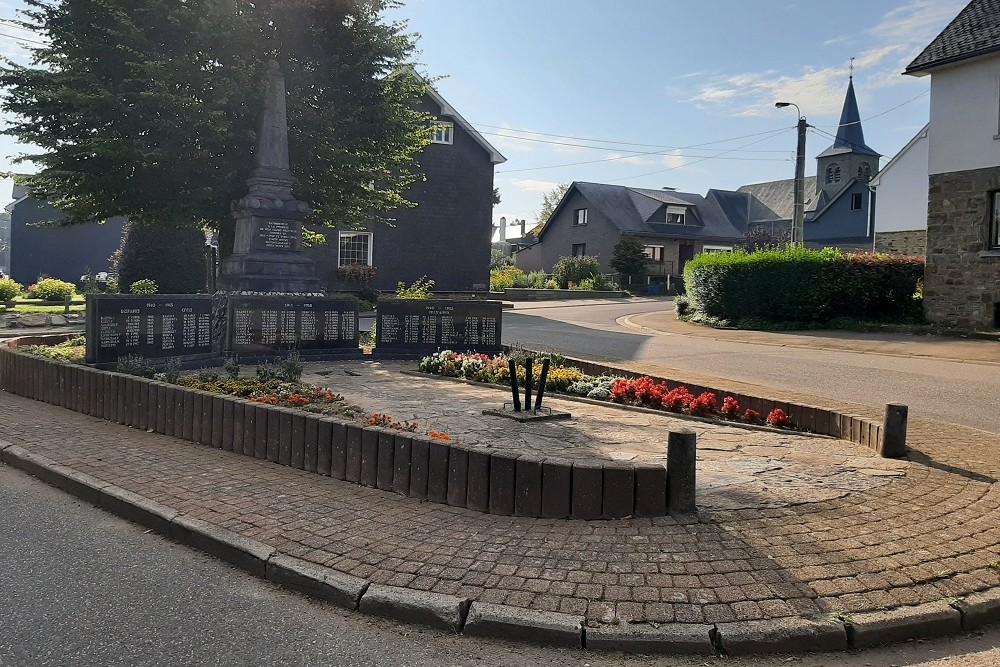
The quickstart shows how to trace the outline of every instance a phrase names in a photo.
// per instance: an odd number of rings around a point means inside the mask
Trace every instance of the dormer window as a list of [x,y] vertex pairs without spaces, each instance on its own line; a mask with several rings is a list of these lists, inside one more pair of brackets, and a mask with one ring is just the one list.
[[840,183],[841,179],[841,170],[838,164],[830,164],[826,170],[826,184]]
[[668,206],[666,212],[666,223],[684,225],[686,216],[686,208],[679,206]]
[[574,226],[579,226],[587,224],[587,208],[577,209],[574,212]]
[[442,144],[453,144],[453,123],[444,121],[432,121],[430,125],[430,139],[431,143]]

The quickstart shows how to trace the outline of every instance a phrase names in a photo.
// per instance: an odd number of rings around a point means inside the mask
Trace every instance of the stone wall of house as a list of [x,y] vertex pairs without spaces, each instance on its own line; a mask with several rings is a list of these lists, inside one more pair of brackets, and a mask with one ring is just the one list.
[[1000,189],[1000,167],[989,168],[931,175],[929,182],[928,224],[927,233],[927,261],[924,284],[925,315],[930,322],[944,326],[972,329],[997,329],[997,311],[1000,300],[1000,250],[989,248],[989,226],[992,194]]
[[927,247],[927,230],[916,230],[877,232],[875,240],[875,252],[895,255],[910,256],[925,256]]

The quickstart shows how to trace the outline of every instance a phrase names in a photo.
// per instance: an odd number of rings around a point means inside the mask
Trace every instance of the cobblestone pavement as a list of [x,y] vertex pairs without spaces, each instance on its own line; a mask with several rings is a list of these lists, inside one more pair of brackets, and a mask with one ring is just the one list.
[[[530,608],[584,614],[593,622],[719,622],[859,612],[948,599],[1000,585],[1000,492],[996,484],[1000,459],[1000,438],[978,431],[913,418],[910,425],[911,460],[903,476],[863,489],[833,498],[773,508],[701,509],[697,516],[588,522],[502,517],[418,501],[92,418],[42,403],[2,393],[0,438],[187,514],[271,545],[280,551],[376,582]],[[796,400],[789,392],[770,392],[780,400]],[[838,457],[846,443],[828,441]],[[829,405],[864,414],[864,407]]]

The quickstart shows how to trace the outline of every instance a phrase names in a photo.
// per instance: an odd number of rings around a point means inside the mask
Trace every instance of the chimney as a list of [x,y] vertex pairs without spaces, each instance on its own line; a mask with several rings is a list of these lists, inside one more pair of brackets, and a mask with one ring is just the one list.
[[500,217],[500,234],[499,238],[500,242],[506,242],[506,236],[507,222],[505,217]]
[[526,233],[526,222],[523,218],[520,222],[520,235],[523,239]]

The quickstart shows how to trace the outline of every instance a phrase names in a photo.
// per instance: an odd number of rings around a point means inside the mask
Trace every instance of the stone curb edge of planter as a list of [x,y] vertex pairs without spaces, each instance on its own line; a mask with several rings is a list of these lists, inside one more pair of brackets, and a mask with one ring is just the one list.
[[[378,584],[280,553],[274,547],[218,527],[111,484],[62,465],[9,442],[0,440],[0,460],[95,506],[220,559],[255,576],[345,609],[474,636],[566,647],[646,653],[711,654],[716,650],[708,635],[713,627],[706,624],[607,624],[590,628],[581,616],[476,602],[464,598]],[[724,623],[714,626],[717,642],[730,656],[759,654],[843,650],[960,633],[1000,621],[1000,588],[993,588],[953,600],[831,618],[793,617],[773,620]]]
[[[757,431],[781,434],[791,434],[807,437],[838,440],[835,436],[794,429],[782,429],[763,425],[717,419],[664,410],[614,402],[609,400],[590,399],[586,397],[547,390],[545,396],[559,400],[563,400],[601,407],[608,407],[621,410],[645,413],[675,418],[685,420]],[[421,371],[401,370],[401,374],[409,376],[428,378],[446,381],[453,381],[474,386],[510,392],[509,387],[456,377],[446,376]]]

